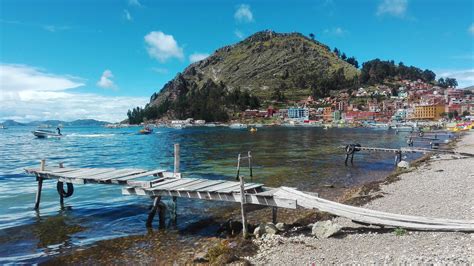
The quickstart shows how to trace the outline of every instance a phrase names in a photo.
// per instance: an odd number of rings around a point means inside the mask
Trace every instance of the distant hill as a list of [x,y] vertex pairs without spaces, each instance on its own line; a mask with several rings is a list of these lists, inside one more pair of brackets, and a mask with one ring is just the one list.
[[59,126],[57,125],[70,126],[101,126],[107,124],[109,124],[109,122],[95,120],[93,119],[80,119],[78,120],[70,121],[70,122],[58,120],[33,121],[31,122],[26,123],[22,123],[12,120],[7,120],[2,123],[3,125],[8,126],[33,126],[48,125],[54,127]]
[[[278,33],[271,31],[261,31],[236,44],[220,48],[207,58],[203,60],[190,65],[169,82],[159,92],[152,94],[145,117],[150,118],[156,118],[165,115],[172,118],[181,118],[192,117],[209,121],[222,120],[230,113],[257,106],[262,102],[273,100],[280,97],[291,100],[299,100],[313,94],[314,90],[325,86],[320,84],[334,75],[338,75],[338,80],[345,80],[352,81],[359,73],[358,69],[340,58],[325,45],[298,33]],[[138,116],[140,110],[133,110]],[[135,116],[129,111],[129,118]]]
[[474,86],[471,86],[463,88],[465,90],[467,90],[474,91]]
[[6,120],[2,123],[0,124],[3,124],[5,126],[23,126],[26,124],[22,123],[12,120]]

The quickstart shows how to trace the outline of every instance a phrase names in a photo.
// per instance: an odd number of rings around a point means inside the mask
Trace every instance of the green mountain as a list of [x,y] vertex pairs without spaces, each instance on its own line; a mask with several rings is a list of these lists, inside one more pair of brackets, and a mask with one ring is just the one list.
[[267,101],[282,97],[288,100],[300,100],[312,94],[324,96],[329,92],[325,85],[333,77],[338,76],[333,80],[352,82],[360,72],[354,66],[341,59],[326,46],[299,33],[276,33],[272,31],[261,31],[236,44],[220,48],[207,58],[190,65],[164,86],[159,92],[152,95],[149,103],[143,111],[139,109],[130,111],[128,115],[131,122],[137,118],[137,122],[142,118],[152,119],[161,117],[178,118],[192,117],[212,121],[228,119],[232,114],[249,108],[256,107]]

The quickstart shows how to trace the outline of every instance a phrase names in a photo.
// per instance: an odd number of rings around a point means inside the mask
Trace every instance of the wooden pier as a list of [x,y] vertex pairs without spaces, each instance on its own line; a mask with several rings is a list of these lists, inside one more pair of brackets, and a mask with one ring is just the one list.
[[[176,203],[176,198],[185,198],[201,200],[232,202],[241,204],[244,237],[247,235],[245,205],[255,205],[272,208],[272,214],[273,222],[276,222],[277,208],[297,209],[298,208],[317,209],[364,224],[397,227],[420,230],[434,230],[474,232],[474,221],[467,221],[411,216],[381,212],[346,205],[319,198],[315,193],[299,191],[289,187],[271,188],[258,183],[244,183],[244,176],[238,175],[239,182],[227,180],[213,180],[182,177],[179,171],[179,146],[175,146],[175,166],[173,172],[158,169],[154,170],[134,169],[99,168],[75,168],[65,167],[61,164],[55,167],[47,166],[43,159],[39,168],[29,168],[24,170],[28,173],[34,175],[39,185],[34,209],[39,210],[43,180],[52,179],[57,181],[57,188],[62,206],[64,199],[73,195],[73,184],[86,184],[119,185],[123,186],[122,193],[126,195],[139,195],[151,197],[153,201],[153,205],[146,222],[146,226],[151,226],[156,212],[159,212],[160,224],[164,224],[165,208],[161,201],[164,197],[169,197]],[[67,183],[67,191],[64,191],[63,183]],[[176,219],[176,204],[174,204],[174,214]],[[361,151],[369,147],[359,147]],[[384,149],[384,151],[391,151],[396,149]],[[249,152],[248,157],[252,157]]]
[[418,153],[427,154],[431,153],[438,154],[448,154],[460,156],[470,157],[474,157],[474,154],[462,152],[457,152],[452,150],[448,150],[435,148],[427,149],[428,148],[405,147],[398,148],[398,149],[394,148],[390,148],[372,147],[362,146],[359,144],[350,144],[343,146],[338,147],[345,149],[346,153],[345,165],[347,165],[349,157],[351,158],[351,163],[353,163],[354,154],[359,151],[378,152],[382,152],[395,153],[396,155],[395,160],[395,164],[401,161],[403,153]]

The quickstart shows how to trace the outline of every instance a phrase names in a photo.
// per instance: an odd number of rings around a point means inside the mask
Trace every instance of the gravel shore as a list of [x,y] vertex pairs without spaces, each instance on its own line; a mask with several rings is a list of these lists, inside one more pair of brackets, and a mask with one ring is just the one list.
[[[405,263],[416,264],[420,263],[441,264],[474,264],[474,233],[403,231],[396,235],[393,229],[382,229],[378,227],[369,227],[361,226],[343,218],[336,218],[335,222],[343,226],[342,231],[337,235],[328,239],[317,239],[307,233],[289,237],[284,237],[277,235],[263,237],[254,241],[259,247],[259,252],[248,260],[253,264],[288,265],[333,263],[342,264],[396,264]],[[393,213],[431,217],[474,220],[474,158],[460,158],[450,155],[444,155],[432,159],[408,173],[402,174],[399,181],[380,187],[384,196],[374,200],[363,207]],[[474,132],[466,133],[457,145],[456,151],[474,153]]]

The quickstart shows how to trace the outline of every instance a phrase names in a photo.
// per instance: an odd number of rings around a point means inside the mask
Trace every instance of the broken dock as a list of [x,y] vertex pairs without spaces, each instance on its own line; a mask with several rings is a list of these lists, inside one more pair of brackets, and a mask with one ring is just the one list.
[[[276,222],[277,208],[297,209],[298,208],[315,209],[350,219],[363,224],[405,228],[419,230],[433,230],[474,232],[474,221],[469,221],[412,216],[382,212],[346,205],[323,199],[310,192],[303,192],[296,189],[287,187],[271,188],[259,183],[246,183],[243,176],[238,175],[239,181],[221,180],[213,180],[183,177],[179,170],[179,145],[175,145],[175,164],[174,171],[135,169],[96,168],[72,168],[59,164],[55,167],[47,166],[45,160],[42,160],[39,168],[26,168],[26,172],[36,176],[38,187],[35,205],[35,209],[39,210],[43,180],[50,179],[57,181],[57,188],[62,206],[65,198],[72,196],[74,184],[82,184],[119,185],[123,186],[122,193],[126,195],[139,195],[151,197],[153,201],[153,205],[146,222],[146,226],[151,226],[156,212],[159,211],[160,224],[164,223],[165,207],[161,202],[162,198],[169,197],[176,203],[178,198],[185,198],[201,200],[232,202],[241,204],[243,232],[246,236],[246,205],[254,205],[273,208],[273,221]],[[65,182],[68,186],[66,191],[63,187]],[[176,204],[174,204],[174,215],[176,215]],[[248,155],[249,165],[251,156],[249,151]]]

